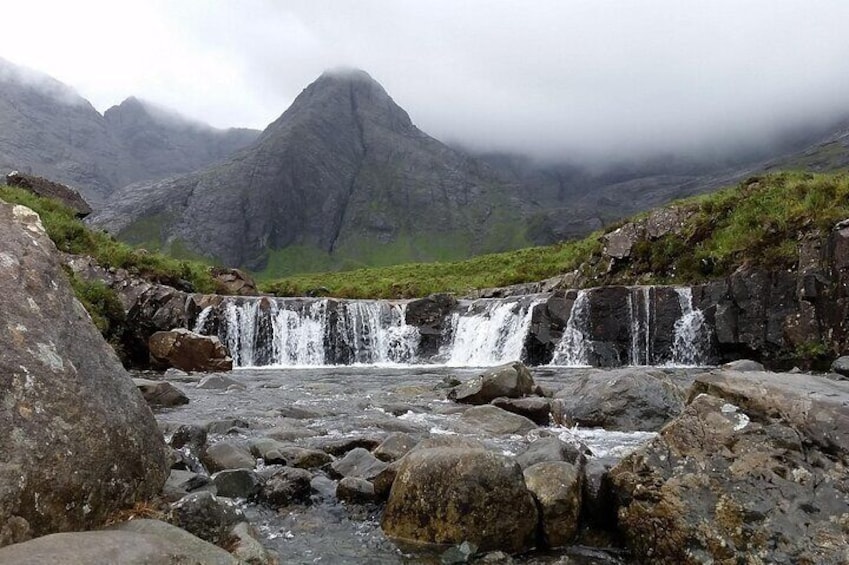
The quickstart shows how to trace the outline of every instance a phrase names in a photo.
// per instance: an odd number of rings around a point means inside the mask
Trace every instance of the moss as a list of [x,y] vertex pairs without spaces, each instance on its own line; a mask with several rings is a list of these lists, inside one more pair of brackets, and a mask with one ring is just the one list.
[[69,280],[76,296],[86,309],[95,325],[104,337],[108,341],[123,360],[122,340],[127,329],[125,312],[122,304],[114,290],[101,281],[85,281],[77,277],[73,272],[66,268]]

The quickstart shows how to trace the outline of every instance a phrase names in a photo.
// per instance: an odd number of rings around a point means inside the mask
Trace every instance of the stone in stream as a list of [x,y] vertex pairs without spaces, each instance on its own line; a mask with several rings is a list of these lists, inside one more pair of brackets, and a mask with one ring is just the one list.
[[213,484],[211,486],[209,477],[189,471],[172,469],[168,479],[163,487],[162,494],[165,499],[170,502],[175,502],[192,492],[201,489],[208,490],[214,494],[218,491]]
[[333,462],[330,467],[335,475],[339,477],[353,477],[362,478],[368,480],[376,476],[386,468],[387,464],[373,456],[368,450],[361,448],[355,448],[346,454],[343,458]]
[[478,546],[481,551],[500,550],[516,553],[528,550],[533,546],[538,520],[537,508],[532,495],[526,487],[521,468],[510,458],[490,451],[449,448],[432,448],[412,451],[403,458],[381,521],[381,526],[387,535],[404,543],[417,544],[457,544],[468,541]]
[[171,407],[189,403],[188,397],[176,387],[168,382],[137,378],[133,378],[133,382],[142,394],[145,400],[150,406],[159,407]]
[[636,558],[661,563],[747,562],[755,554],[763,563],[849,563],[849,548],[845,541],[849,507],[849,474],[845,473],[849,455],[849,383],[831,381],[810,375],[720,371],[697,378],[691,392],[691,401],[681,415],[662,429],[658,437],[621,461],[609,473],[618,507],[618,524]]
[[172,367],[191,372],[198,371],[228,371],[232,369],[233,362],[224,346],[216,336],[204,336],[183,328],[178,328],[167,331],[156,332],[148,339],[148,347],[152,364],[165,368]]
[[372,453],[378,459],[385,462],[390,462],[401,458],[415,446],[417,442],[410,434],[399,432],[393,432],[378,446],[374,450]]
[[226,390],[234,388],[243,389],[245,388],[244,384],[237,380],[223,375],[218,375],[217,374],[204,376],[197,385],[197,388],[208,390]]
[[535,498],[540,510],[543,535],[547,547],[561,547],[570,542],[578,530],[578,520],[582,504],[581,498],[582,488],[582,475],[579,467],[562,461],[549,461],[535,464],[524,470],[525,483]]
[[209,446],[202,457],[202,461],[209,471],[213,472],[228,469],[253,469],[256,465],[256,460],[247,449],[236,443],[227,440],[223,440]]
[[217,497],[209,492],[198,492],[190,494],[171,504],[168,519],[170,523],[179,527],[208,542],[219,545],[227,541],[231,530],[236,524],[245,520],[243,513],[230,499]]
[[578,424],[583,427],[598,427],[618,431],[656,431],[683,410],[687,387],[693,382],[693,377],[673,375],[658,369],[624,368],[607,371],[597,371],[578,376],[557,393],[551,408],[556,423],[568,427]]
[[204,427],[209,434],[223,434],[230,433],[234,428],[239,429],[246,429],[250,428],[250,423],[245,420],[238,418],[227,418],[229,419],[216,420],[205,423]]
[[4,440],[0,441],[0,546],[51,533],[99,527],[118,510],[149,499],[159,492],[168,475],[164,442],[149,407],[75,295],[60,264],[59,254],[42,227],[39,216],[29,208],[0,202],[0,397],[0,428]]
[[294,504],[308,501],[312,490],[311,483],[313,478],[311,473],[303,469],[284,467],[265,469],[261,474],[266,478],[258,497],[264,502],[274,508],[281,508]]
[[193,424],[181,424],[171,434],[169,444],[172,448],[177,449],[185,447],[189,448],[192,452],[201,453],[205,449],[208,435],[207,431],[204,427]]
[[749,359],[741,359],[729,362],[722,365],[722,368],[726,370],[730,370],[742,372],[755,371],[764,371],[765,369],[763,364]]
[[524,364],[519,361],[509,364],[494,368],[471,380],[466,382],[452,390],[449,394],[450,399],[461,403],[478,405],[487,404],[498,397],[517,398],[532,394],[535,388],[535,384],[530,372]]
[[278,565],[279,561],[273,552],[265,548],[259,540],[262,538],[261,534],[251,525],[247,522],[242,522],[233,527],[230,538],[230,544],[232,555],[238,559],[241,565]]
[[482,431],[494,435],[525,434],[538,428],[537,424],[525,417],[507,411],[492,405],[473,406],[464,412],[461,418],[462,423],[477,431]]
[[567,462],[580,466],[584,464],[590,449],[581,444],[574,445],[567,443],[556,437],[547,437],[535,440],[522,452],[516,456],[516,461],[523,470],[533,465],[544,462]]
[[280,464],[299,468],[310,469],[322,467],[333,460],[332,456],[322,451],[279,442],[270,438],[258,438],[251,441],[250,448],[254,455],[263,459],[266,464]]
[[593,457],[588,459],[584,467],[584,474],[581,517],[584,522],[596,528],[611,530],[615,529],[616,521],[616,506],[609,477],[609,471],[620,461],[618,457],[606,456],[608,457]]
[[237,498],[248,499],[253,497],[262,489],[262,482],[259,475],[253,471],[248,469],[230,469],[217,472],[210,477],[217,490],[217,495],[230,498]]
[[239,560],[223,549],[201,539],[182,529],[161,521],[146,519],[135,519],[113,526],[108,530],[53,534],[37,538],[27,542],[0,548],[0,563],[36,565],[60,564],[65,565],[121,564],[126,565],[168,565],[180,563],[206,565],[240,565]]
[[552,401],[548,398],[540,397],[533,397],[514,399],[500,397],[493,400],[491,404],[502,409],[525,417],[531,420],[538,425],[545,426],[549,425],[551,416],[550,406]]
[[362,504],[376,501],[377,499],[375,486],[370,482],[364,479],[356,477],[344,477],[339,482],[336,489],[336,496],[338,500],[356,504]]

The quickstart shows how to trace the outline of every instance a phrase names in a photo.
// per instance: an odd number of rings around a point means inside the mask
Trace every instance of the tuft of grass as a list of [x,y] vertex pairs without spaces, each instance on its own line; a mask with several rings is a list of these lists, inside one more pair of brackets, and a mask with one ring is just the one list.
[[104,268],[121,268],[146,279],[183,288],[190,287],[196,291],[211,293],[218,289],[208,270],[209,265],[196,261],[180,260],[157,253],[135,248],[117,241],[106,233],[91,230],[75,216],[74,211],[55,200],[38,196],[17,187],[0,186],[0,200],[26,206],[39,213],[46,231],[59,250],[69,253],[92,256]]

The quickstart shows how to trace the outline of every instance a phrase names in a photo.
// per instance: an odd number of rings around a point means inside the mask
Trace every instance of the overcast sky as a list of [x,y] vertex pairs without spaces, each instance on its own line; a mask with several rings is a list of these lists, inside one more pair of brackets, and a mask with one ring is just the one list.
[[849,0],[536,0],[532,1],[464,0],[303,0],[145,0],[141,2],[29,0],[4,4],[1,57],[49,74],[70,85],[102,111],[132,94],[220,127],[239,126],[262,128],[284,111],[301,90],[329,67],[361,67],[379,81],[422,129],[440,139],[487,149],[526,151],[546,156],[604,156],[645,151],[691,150],[763,139],[783,128],[849,113]]

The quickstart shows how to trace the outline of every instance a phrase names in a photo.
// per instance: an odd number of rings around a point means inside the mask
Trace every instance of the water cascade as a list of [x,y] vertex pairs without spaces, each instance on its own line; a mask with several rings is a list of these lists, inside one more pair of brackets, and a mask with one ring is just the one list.
[[688,287],[677,287],[676,290],[682,314],[680,318],[675,322],[671,364],[678,366],[697,366],[704,365],[707,359],[710,342],[710,334],[708,330],[703,312],[693,308],[692,299],[692,289]]
[[554,352],[551,364],[565,366],[589,366],[589,353],[587,339],[589,316],[589,290],[579,290],[572,307],[563,335]]

